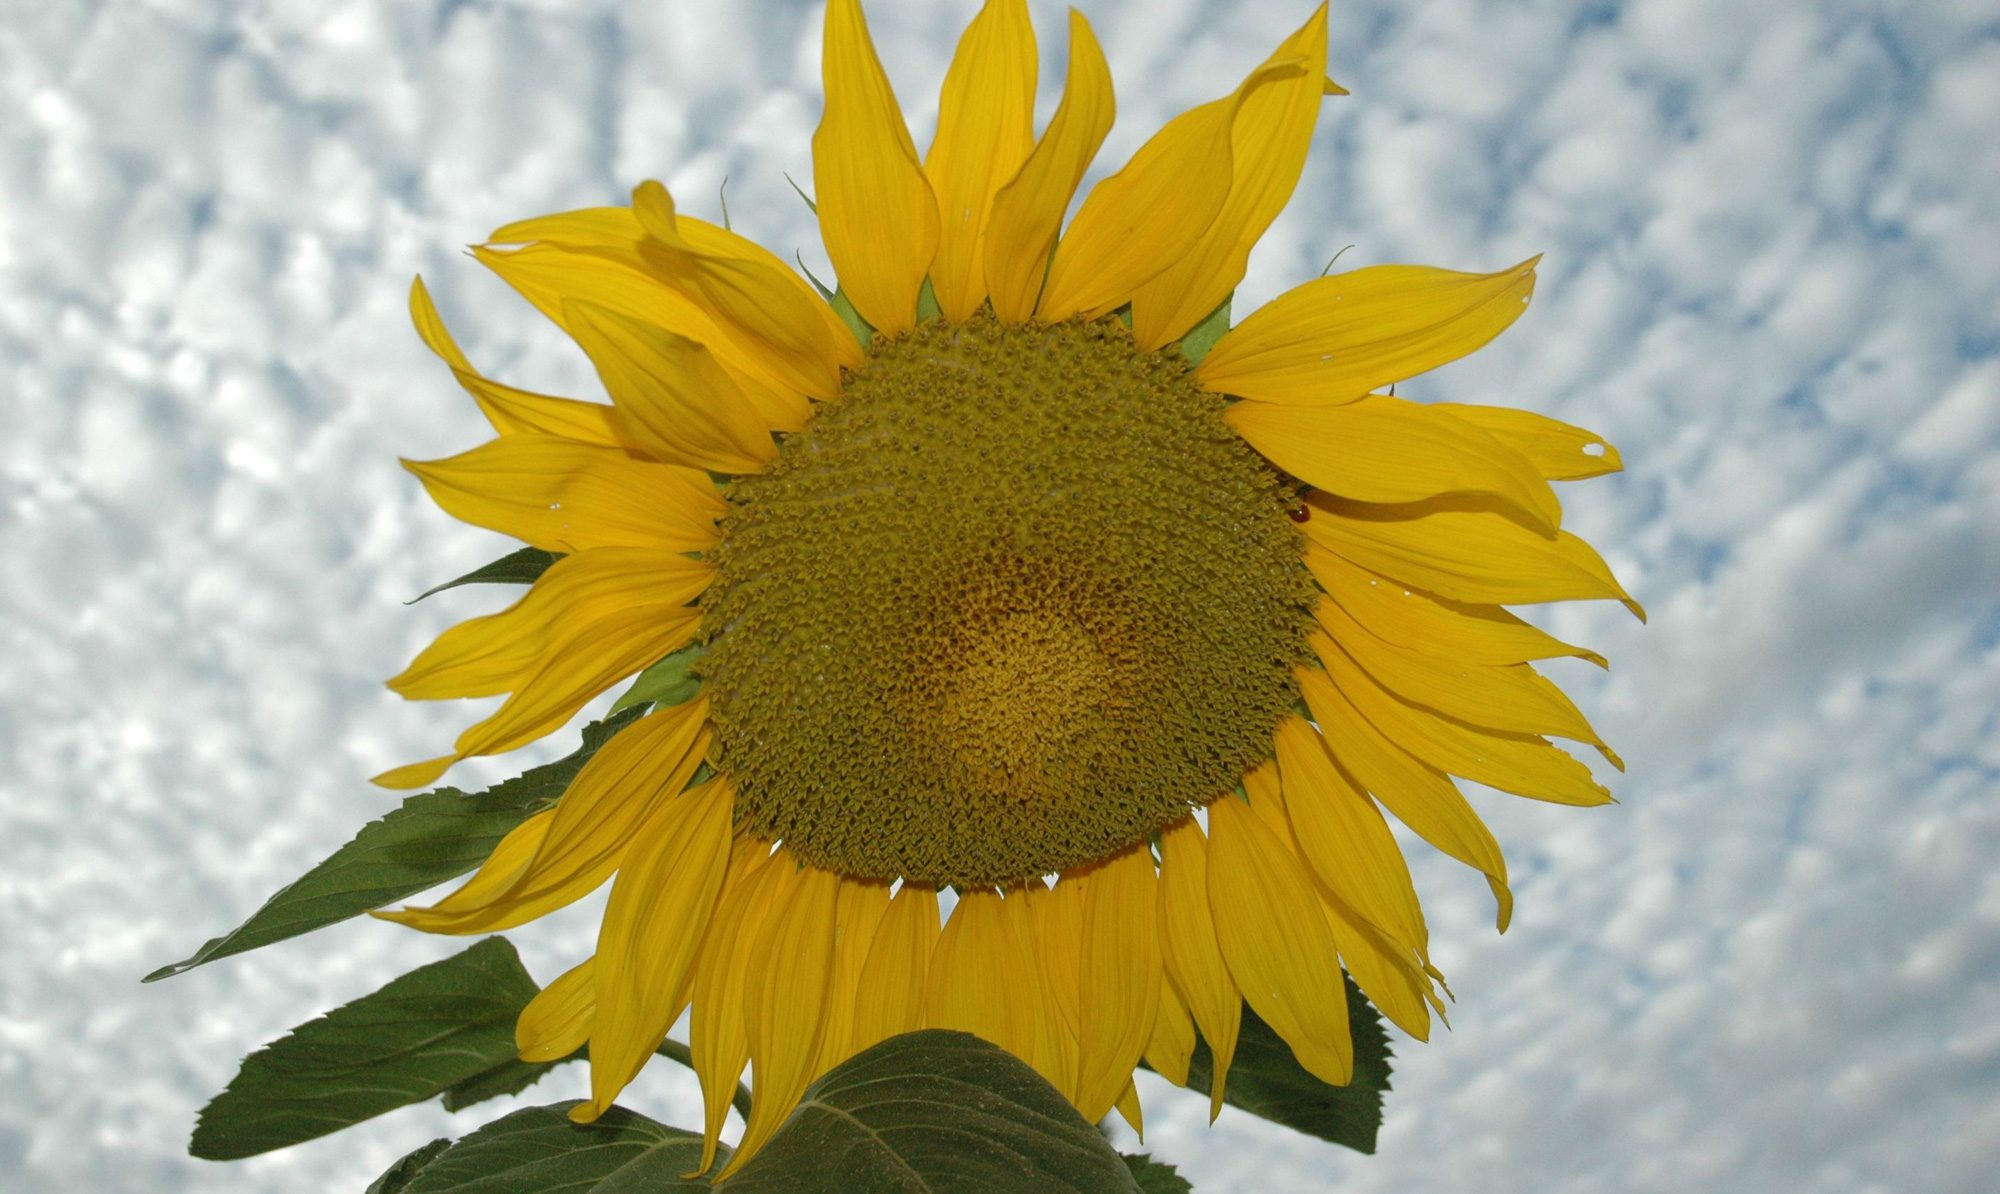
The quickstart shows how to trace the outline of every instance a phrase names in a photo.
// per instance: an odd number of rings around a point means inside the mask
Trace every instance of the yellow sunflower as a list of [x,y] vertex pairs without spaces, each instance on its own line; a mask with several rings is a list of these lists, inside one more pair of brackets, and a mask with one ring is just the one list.
[[537,918],[614,879],[594,955],[549,985],[519,1019],[521,1056],[548,1060],[589,1045],[591,1094],[577,1118],[601,1115],[690,1007],[692,1057],[707,1101],[705,1170],[746,1063],[757,1091],[732,1167],[757,1152],[818,1074],[890,1035],[931,1026],[971,1031],[1023,1058],[1094,1121],[1116,1106],[1138,1124],[1135,1065],[1185,1083],[1197,1029],[1213,1052],[1218,1110],[1245,1000],[1325,1082],[1345,1083],[1353,1067],[1342,968],[1394,1023],[1424,1039],[1441,983],[1409,873],[1381,809],[1490,880],[1504,929],[1510,903],[1502,854],[1450,777],[1562,804],[1597,805],[1610,797],[1551,736],[1605,748],[1573,704],[1529,665],[1550,656],[1597,658],[1507,613],[1505,604],[1626,596],[1596,552],[1563,530],[1549,483],[1616,470],[1618,456],[1595,435],[1518,409],[1414,402],[1378,391],[1477,349],[1517,319],[1533,290],[1533,260],[1490,275],[1380,266],[1307,281],[1220,334],[1249,249],[1290,197],[1327,93],[1323,7],[1229,94],[1175,118],[1063,217],[1113,118],[1112,83],[1087,21],[1073,12],[1063,101],[1035,136],[1036,46],[1022,0],[989,0],[960,41],[943,83],[936,139],[918,155],[854,0],[831,0],[824,25],[825,112],[813,143],[818,222],[840,286],[829,296],[748,239],[679,212],[660,183],[638,186],[631,205],[556,214],[503,227],[475,255],[572,336],[602,377],[609,405],[526,393],[475,371],[416,286],[417,328],[489,417],[499,437],[458,457],[410,466],[446,512],[560,556],[512,608],[452,627],[389,684],[407,698],[507,697],[443,756],[379,776],[393,789],[428,785],[459,759],[508,751],[553,732],[609,687],[668,657],[691,666],[699,692],[650,712],[602,747],[555,806],[512,831],[465,885],[433,906],[384,914],[433,933],[489,933]]

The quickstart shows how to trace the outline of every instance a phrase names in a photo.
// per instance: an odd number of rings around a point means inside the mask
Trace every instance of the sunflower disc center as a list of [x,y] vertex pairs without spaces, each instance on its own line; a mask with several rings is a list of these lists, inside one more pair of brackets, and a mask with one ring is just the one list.
[[1270,751],[1270,732],[1295,698],[1289,668],[1302,658],[1312,602],[1281,478],[1222,423],[1219,400],[1198,388],[1177,354],[1141,352],[1116,320],[1007,328],[983,316],[876,342],[864,366],[763,473],[735,484],[704,612],[705,671],[721,764],[737,785],[737,820],[750,833],[785,840],[802,860],[845,874],[964,885],[1007,882],[1083,864],[1130,844],[1229,789]]

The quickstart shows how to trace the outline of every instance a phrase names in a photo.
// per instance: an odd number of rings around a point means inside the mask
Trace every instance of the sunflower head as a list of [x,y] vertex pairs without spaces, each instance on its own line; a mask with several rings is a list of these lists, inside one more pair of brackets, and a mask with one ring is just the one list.
[[852,0],[832,0],[824,29],[826,112],[814,141],[816,212],[840,289],[826,292],[744,237],[683,213],[657,182],[631,201],[504,226],[475,254],[569,334],[599,371],[609,404],[534,394],[486,378],[455,346],[419,284],[412,296],[418,329],[492,422],[498,438],[459,457],[410,466],[446,511],[558,556],[513,607],[451,628],[390,684],[411,698],[506,696],[445,755],[379,776],[390,787],[422,786],[463,757],[508,751],[557,729],[600,693],[664,659],[698,679],[605,743],[556,804],[509,833],[466,885],[436,904],[383,915],[432,932],[479,933],[521,924],[614,880],[594,954],[545,989],[520,1019],[522,1056],[546,1060],[590,1046],[592,1097],[575,1114],[600,1115],[688,1008],[712,1151],[739,1074],[752,1064],[759,1094],[732,1167],[753,1155],[816,1075],[889,1035],[927,1026],[969,1030],[1023,1057],[1090,1117],[1139,1114],[1131,1073],[1140,1060],[1184,1083],[1197,1031],[1214,1053],[1218,1109],[1245,1000],[1322,1080],[1347,1082],[1352,1064],[1342,969],[1392,1021],[1421,1039],[1442,1005],[1421,909],[1385,814],[1484,875],[1508,918],[1505,861],[1452,777],[1539,799],[1588,806],[1609,796],[1553,736],[1609,750],[1533,661],[1589,654],[1508,613],[1507,604],[1626,596],[1594,551],[1564,530],[1551,484],[1616,469],[1617,455],[1593,434],[1526,411],[1392,397],[1385,389],[1479,348],[1518,317],[1533,291],[1535,260],[1489,274],[1382,265],[1307,281],[1223,331],[1248,252],[1295,186],[1326,94],[1324,8],[1225,95],[1176,117],[1063,217],[1112,119],[1109,73],[1084,17],[1072,13],[1063,102],[1035,132],[1036,48],[1022,0],[986,2],[945,74],[936,136],[920,158]]

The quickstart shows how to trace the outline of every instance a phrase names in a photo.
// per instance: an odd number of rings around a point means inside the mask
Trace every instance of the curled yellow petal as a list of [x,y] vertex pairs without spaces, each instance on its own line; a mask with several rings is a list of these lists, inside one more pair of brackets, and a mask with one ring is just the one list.
[[695,1174],[710,1169],[740,1076],[749,1058],[746,998],[752,988],[748,943],[756,941],[775,908],[770,896],[797,867],[787,850],[767,853],[763,844],[741,837],[733,844],[724,892],[698,955],[692,993],[690,1052],[705,1104],[704,1149]]
[[1324,277],[1299,285],[1241,320],[1214,345],[1196,369],[1197,378],[1207,389],[1244,398],[1272,401],[1355,398],[1462,357],[1485,345],[1519,317],[1533,291],[1535,258],[1493,274],[1473,274],[1416,266],[1378,266]]
[[715,541],[715,522],[727,509],[707,476],[695,469],[634,459],[619,449],[583,443],[556,436],[518,434],[501,437],[457,456],[430,462],[404,462],[440,507],[462,521],[500,532],[545,550],[567,554],[597,547],[644,547],[676,552],[702,551]]
[[1291,1047],[1300,1065],[1323,1081],[1342,1086],[1352,1079],[1353,1056],[1344,986],[1333,941],[1322,916],[1300,916],[1297,910],[1315,908],[1318,899],[1295,853],[1244,803],[1227,796],[1208,805],[1210,834],[1209,894],[1218,943],[1231,973],[1247,1001]]
[[746,473],[759,471],[776,456],[776,444],[742,389],[701,343],[595,304],[579,302],[569,314],[569,324],[579,345],[592,360],[615,406],[614,419],[626,439],[659,460],[716,472]]
[[939,240],[929,276],[943,317],[956,324],[969,318],[986,296],[983,262],[985,227],[998,189],[1014,176],[1034,145],[1033,114],[1037,69],[1036,45],[1024,0],[988,0],[960,40],[941,90],[937,133],[924,162],[924,173],[935,189],[939,213]]
[[1323,96],[1326,49],[1326,7],[1323,3],[1303,26],[1281,44],[1264,65],[1271,67],[1294,61],[1300,68],[1246,96],[1235,114],[1230,134],[1232,174],[1228,195],[1218,213],[1193,246],[1132,294],[1132,329],[1139,346],[1150,351],[1179,338],[1226,299],[1243,276],[1249,251],[1287,202],[1301,174]]
[[1224,411],[1224,421],[1273,464],[1314,487],[1347,498],[1376,503],[1404,503],[1451,494],[1488,494],[1500,499],[1545,532],[1553,533],[1560,524],[1560,507],[1553,492],[1526,457],[1472,425],[1426,405],[1381,395],[1366,395],[1356,399],[1303,398],[1283,403],[1237,402]]
[[1063,97],[1048,126],[1017,173],[996,194],[987,224],[983,250],[985,283],[996,315],[1003,323],[1022,324],[1034,314],[1050,258],[1074,191],[1112,125],[1115,109],[1112,80],[1101,49],[1083,15],[1072,8],[1069,15],[1070,54]]
[[555,818],[555,809],[547,809],[521,822],[501,838],[471,877],[461,886],[429,908],[378,909],[370,913],[373,917],[425,931],[443,933],[485,931],[477,924],[462,930],[458,926],[469,917],[485,913],[522,879],[543,847]]
[[1190,816],[1163,830],[1160,835],[1160,939],[1166,975],[1189,1010],[1209,1046],[1212,1058],[1211,1121],[1219,1114],[1240,1025],[1242,998],[1219,949],[1208,892],[1208,843],[1198,823]]
[[890,84],[873,47],[858,0],[830,0],[826,11],[823,41],[824,114],[813,138],[814,179],[822,239],[844,292],[864,319],[878,331],[889,336],[914,326],[917,297],[939,242],[939,211]]
[[412,282],[410,301],[412,320],[427,347],[450,367],[456,380],[473,398],[499,435],[528,434],[557,435],[586,443],[614,447],[622,443],[611,423],[612,409],[601,404],[538,394],[495,382],[478,372],[453,340],[419,277]]

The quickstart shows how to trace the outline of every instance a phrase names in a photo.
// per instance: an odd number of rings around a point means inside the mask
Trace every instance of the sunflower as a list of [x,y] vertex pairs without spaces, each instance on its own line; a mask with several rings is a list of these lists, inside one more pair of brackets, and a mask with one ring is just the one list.
[[381,914],[433,933],[485,933],[525,923],[613,881],[593,956],[549,984],[519,1018],[520,1055],[534,1061],[590,1049],[589,1121],[606,1110],[685,1011],[706,1107],[707,1168],[746,1064],[758,1095],[730,1167],[753,1155],[820,1073],[890,1035],[931,1026],[971,1031],[1024,1059],[1094,1121],[1116,1107],[1139,1124],[1133,1070],[1142,1060],[1184,1084],[1197,1031],[1213,1052],[1217,1112],[1246,1001],[1326,1083],[1351,1079],[1343,968],[1387,1017],[1420,1040],[1443,1009],[1419,901],[1384,812],[1489,880],[1504,930],[1510,904],[1503,855],[1451,777],[1561,804],[1598,805],[1610,796],[1551,736],[1610,751],[1532,661],[1565,655],[1604,662],[1506,612],[1505,604],[1628,597],[1592,548],[1562,529],[1550,484],[1616,470],[1618,455],[1594,434],[1518,409],[1410,401],[1380,391],[1479,348],[1519,317],[1534,287],[1534,260],[1489,275],[1384,265],[1309,280],[1228,328],[1228,296],[1299,177],[1328,79],[1323,7],[1227,95],[1177,116],[1063,217],[1113,118],[1110,76],[1087,21],[1072,12],[1064,97],[1035,136],[1036,45],[1022,0],[989,0],[963,36],[943,82],[936,139],[919,157],[854,0],[831,0],[824,28],[825,113],[813,141],[817,218],[840,288],[830,294],[734,231],[682,214],[659,182],[639,185],[630,203],[508,224],[474,254],[572,337],[600,373],[609,405],[534,394],[488,379],[456,347],[418,281],[411,300],[417,328],[490,420],[498,438],[457,457],[408,465],[446,512],[558,556],[516,605],[450,628],[389,684],[407,698],[507,697],[445,754],[377,777],[392,789],[428,785],[459,759],[508,751],[553,732],[606,689],[662,661],[690,681],[602,746],[555,805],[514,829],[464,885],[436,904]]

